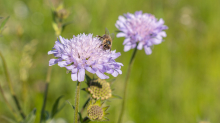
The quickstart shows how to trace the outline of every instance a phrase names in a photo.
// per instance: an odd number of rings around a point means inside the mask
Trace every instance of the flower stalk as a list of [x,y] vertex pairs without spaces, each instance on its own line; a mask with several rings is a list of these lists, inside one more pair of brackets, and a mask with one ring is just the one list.
[[79,105],[80,91],[80,86],[81,82],[77,81],[76,93],[75,98],[75,108],[74,119],[74,123],[78,123],[78,115]]
[[[128,81],[130,76],[130,72],[134,61],[135,55],[136,57],[137,47],[134,49],[131,59],[130,60],[130,61],[127,72],[124,85],[124,91],[123,95],[122,106],[118,121],[118,123],[121,123],[122,121],[123,116],[124,112],[126,98],[127,92]],[[138,42],[137,45],[136,46],[138,46]]]
[[45,87],[44,96],[43,105],[41,111],[40,123],[43,122],[45,109],[47,98],[48,91],[50,79],[51,79],[51,74],[52,68],[50,65],[47,72],[46,83]]

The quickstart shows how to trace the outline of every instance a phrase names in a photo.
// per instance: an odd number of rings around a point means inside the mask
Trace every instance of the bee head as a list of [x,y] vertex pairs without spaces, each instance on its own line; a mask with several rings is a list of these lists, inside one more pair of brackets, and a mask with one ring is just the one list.
[[106,43],[109,45],[112,43],[108,40]]

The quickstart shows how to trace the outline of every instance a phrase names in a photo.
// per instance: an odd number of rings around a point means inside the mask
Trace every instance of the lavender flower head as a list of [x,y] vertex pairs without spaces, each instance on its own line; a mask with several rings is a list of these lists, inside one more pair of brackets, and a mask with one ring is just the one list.
[[122,74],[121,67],[124,64],[116,62],[115,59],[121,55],[119,52],[107,50],[103,50],[100,46],[102,42],[96,37],[91,37],[94,35],[90,34],[86,35],[87,34],[81,34],[77,36],[73,36],[73,38],[69,40],[64,38],[60,36],[60,40],[56,41],[53,50],[49,51],[48,54],[54,54],[54,56],[58,58],[56,59],[50,59],[49,64],[49,66],[51,66],[58,63],[58,66],[62,67],[66,67],[67,70],[71,71],[71,77],[73,81],[77,81],[78,80],[80,82],[84,81],[85,75],[85,70],[86,70],[91,73],[95,74],[101,79],[107,79],[110,77],[106,75],[103,73],[108,73],[113,75],[115,78],[118,74]]
[[125,37],[125,39],[123,43],[124,47],[124,51],[128,51],[131,49],[135,48],[138,42],[138,44],[137,49],[141,50],[144,47],[146,55],[147,54],[148,55],[152,53],[152,51],[150,47],[156,44],[160,44],[163,41],[162,38],[167,36],[164,30],[169,28],[168,27],[164,25],[164,23],[163,19],[160,19],[159,21],[152,15],[147,13],[143,13],[142,15],[142,11],[136,11],[135,14],[131,14],[131,13],[124,14],[125,17],[121,16],[119,16],[119,21],[118,19],[115,25],[120,31],[117,35],[117,37]]

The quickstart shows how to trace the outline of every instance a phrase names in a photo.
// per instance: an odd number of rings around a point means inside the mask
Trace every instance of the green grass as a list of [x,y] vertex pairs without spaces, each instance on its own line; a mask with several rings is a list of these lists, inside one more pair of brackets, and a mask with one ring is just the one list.
[[[124,119],[124,123],[194,123],[204,119],[214,123],[220,122],[220,104],[219,106],[220,98],[220,36],[220,17],[219,0],[205,1],[193,0],[195,1],[185,0],[178,1],[172,0],[153,0],[149,1],[141,0],[137,1],[133,0],[83,0],[79,1],[65,0],[64,4],[71,12],[67,22],[73,20],[74,23],[66,27],[61,36],[69,38],[80,33],[92,33],[95,35],[103,35],[106,26],[111,33],[116,30],[115,23],[119,15],[129,12],[133,13],[138,10],[145,12],[154,14],[157,18],[163,18],[168,27],[167,36],[162,44],[154,46],[152,55],[146,55],[143,50],[138,52],[132,70],[128,88],[128,95]],[[0,6],[0,17],[10,17],[0,39],[0,50],[5,57],[16,94],[17,94],[24,110],[26,114],[36,107],[37,113],[36,123],[39,123],[40,112],[43,100],[43,94],[44,84],[48,67],[48,62],[50,58],[47,53],[53,46],[56,39],[52,26],[51,4],[49,0],[26,0],[22,1],[10,0],[2,0]],[[71,80],[70,74],[66,74],[66,69],[53,65],[52,76],[48,94],[46,109],[50,111],[54,102],[60,95],[64,95],[63,101],[68,100],[74,105],[74,99],[76,83]],[[122,54],[117,60],[125,65],[122,68],[123,74],[118,76],[116,82],[112,85],[116,89],[113,93],[122,96],[123,86],[126,72],[132,51],[124,52],[122,43],[125,38],[115,38],[112,49],[115,49]],[[30,56],[32,60],[32,65],[28,72],[29,76],[26,82],[20,81],[20,62],[22,58],[22,52],[25,45],[29,44],[33,39],[38,42],[35,53]],[[115,99],[106,103],[110,105],[109,114],[110,123],[114,123],[117,121],[120,109],[121,100]],[[55,118],[64,118],[68,123],[73,122],[74,116],[74,111],[68,104],[64,108]],[[4,90],[8,100],[14,105],[7,84],[1,61],[0,64],[0,83]],[[4,115],[8,117],[13,117],[1,96],[0,97],[0,115]],[[80,108],[87,97],[85,92],[81,92]],[[0,123],[7,123],[1,117]],[[27,10],[26,16],[23,12]],[[25,84],[26,90],[22,88]]]

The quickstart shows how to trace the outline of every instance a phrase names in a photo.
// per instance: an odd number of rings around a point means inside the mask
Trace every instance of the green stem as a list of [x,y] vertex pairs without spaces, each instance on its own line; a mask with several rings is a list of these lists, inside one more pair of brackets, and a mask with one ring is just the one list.
[[45,109],[47,98],[48,91],[49,85],[50,80],[51,76],[52,67],[50,65],[47,72],[46,83],[45,87],[44,96],[43,105],[41,111],[40,123],[43,122],[44,119]]
[[133,52],[132,56],[130,60],[129,66],[127,72],[125,80],[124,91],[122,103],[122,106],[118,121],[118,123],[121,123],[122,121],[123,116],[124,112],[126,98],[127,90],[128,82],[130,75],[130,73],[134,60],[137,50],[137,47],[136,47]]
[[9,88],[12,94],[14,94],[14,90],[13,90],[11,82],[8,71],[6,63],[4,58],[2,54],[1,53],[0,51],[0,55],[2,59],[4,71],[5,71],[6,78],[9,86]]
[[16,95],[15,94],[11,83],[11,79],[10,79],[7,67],[5,60],[2,54],[1,53],[0,51],[0,55],[2,59],[3,65],[3,66],[5,73],[9,88],[10,88],[10,91],[12,95],[13,99],[20,114],[23,119],[25,119],[25,114],[24,114],[22,109],[21,108],[18,100]]
[[[45,87],[44,96],[43,105],[41,110],[40,123],[42,123],[44,119],[44,116],[46,104],[47,97],[49,85],[51,78],[52,67],[50,65],[47,72],[46,80],[46,84]],[[60,36],[58,35],[60,34],[56,34],[56,37]],[[62,29],[61,33],[63,31]]]
[[25,119],[25,115],[22,110],[18,100],[16,96],[17,95],[12,95],[17,107],[18,111],[19,111],[22,118]]
[[77,85],[75,99],[75,117],[74,115],[75,119],[74,117],[74,123],[78,123],[78,115],[79,105],[80,91],[80,84],[82,83],[77,81]]

